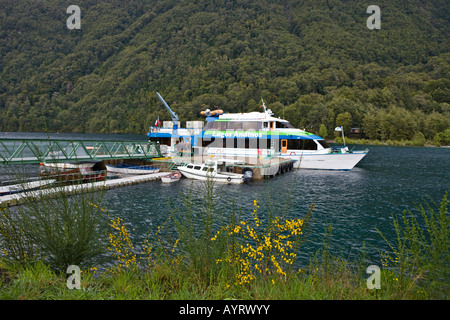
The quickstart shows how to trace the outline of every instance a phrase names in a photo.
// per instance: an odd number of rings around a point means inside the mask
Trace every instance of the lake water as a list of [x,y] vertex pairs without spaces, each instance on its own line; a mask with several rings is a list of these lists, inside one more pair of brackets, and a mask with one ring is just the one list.
[[[314,220],[308,242],[302,250],[304,259],[308,259],[323,244],[325,229],[328,225],[332,224],[331,248],[333,252],[345,257],[358,253],[364,245],[370,258],[377,259],[378,250],[386,250],[387,246],[377,229],[394,242],[395,236],[391,215],[400,215],[404,209],[413,209],[415,204],[423,203],[423,198],[440,203],[444,194],[450,188],[450,148],[367,146],[356,146],[355,150],[369,148],[369,154],[351,171],[295,170],[265,181],[260,181],[239,185],[224,185],[215,189],[218,194],[217,207],[222,217],[231,214],[233,199],[237,210],[241,210],[241,217],[250,219],[255,198],[259,201],[259,216],[263,219],[268,214],[267,203],[269,198],[275,213],[281,213],[285,205],[287,218],[303,217],[312,203],[316,204],[313,213]],[[156,181],[106,191],[104,206],[112,216],[121,216],[133,229],[132,233],[135,240],[145,238],[149,232],[153,232],[165,222],[170,213],[168,205],[169,201],[180,204],[182,199],[181,195],[191,188],[193,189],[193,202],[200,202],[205,187],[202,182],[183,179],[176,183],[168,184]],[[50,138],[133,140],[146,141],[146,136],[140,135],[50,134]],[[47,135],[18,133],[8,134],[0,133],[0,138],[41,138]]]

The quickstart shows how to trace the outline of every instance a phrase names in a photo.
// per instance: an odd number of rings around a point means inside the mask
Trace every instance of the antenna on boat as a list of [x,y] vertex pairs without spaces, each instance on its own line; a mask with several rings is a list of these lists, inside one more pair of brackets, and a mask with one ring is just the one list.
[[264,101],[262,97],[261,99],[262,103],[263,110],[264,108],[264,113],[266,113],[266,106]]
[[264,101],[262,97],[261,99],[262,103],[262,106],[264,110],[265,115],[269,114],[267,115],[272,116],[273,114],[272,110],[270,109],[266,110],[266,106]]

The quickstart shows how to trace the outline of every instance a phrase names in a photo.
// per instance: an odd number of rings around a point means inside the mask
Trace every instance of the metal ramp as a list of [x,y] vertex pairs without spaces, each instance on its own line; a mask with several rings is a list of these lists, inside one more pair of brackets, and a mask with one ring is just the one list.
[[38,164],[44,162],[68,162],[91,161],[122,159],[149,159],[162,156],[158,147],[154,142],[147,141],[143,142],[133,141],[113,141],[81,140],[74,140],[28,139],[0,139],[0,164]]

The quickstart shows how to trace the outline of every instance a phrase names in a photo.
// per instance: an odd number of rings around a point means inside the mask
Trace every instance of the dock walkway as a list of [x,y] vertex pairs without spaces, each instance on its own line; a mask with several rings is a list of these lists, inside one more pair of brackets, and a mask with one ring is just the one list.
[[30,191],[8,195],[0,196],[0,207],[20,205],[28,198],[34,198],[38,200],[41,196],[45,196],[55,194],[62,192],[65,194],[78,194],[87,191],[116,188],[150,181],[159,179],[163,176],[168,174],[168,172],[161,172],[145,175],[141,175],[96,182],[64,186],[60,187],[48,188],[34,191]]

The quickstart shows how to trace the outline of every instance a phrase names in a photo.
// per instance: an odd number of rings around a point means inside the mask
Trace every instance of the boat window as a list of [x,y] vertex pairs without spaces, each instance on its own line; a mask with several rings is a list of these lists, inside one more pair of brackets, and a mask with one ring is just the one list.
[[235,148],[245,148],[245,138],[235,138]]
[[252,149],[258,149],[258,143],[257,139],[253,138],[250,138],[249,141],[249,148]]
[[293,150],[299,150],[300,148],[300,140],[294,139],[289,139],[288,142],[288,149]]
[[326,141],[324,140],[318,140],[319,144],[324,148],[330,148],[330,147]]
[[193,167],[193,165],[188,165],[187,168],[192,169]]
[[210,145],[213,141],[214,143],[215,138],[203,137],[202,142],[202,147],[206,147]]
[[301,139],[301,144],[302,150],[317,150],[317,145],[314,140],[306,139]]
[[205,126],[204,124],[203,130],[209,130],[214,128],[215,122],[206,122]]
[[208,168],[208,172],[213,172],[214,170],[214,168]]
[[202,168],[202,171],[207,171],[208,170],[208,166],[207,168],[206,166]]
[[276,128],[294,128],[293,124],[292,126],[288,121],[277,121],[276,124]]
[[213,122],[207,122],[203,128],[203,130],[226,130],[227,128],[227,121],[215,121]]
[[245,142],[244,145],[245,149],[256,149],[258,148],[258,144],[257,139],[251,138],[245,138]]
[[150,137],[149,140],[155,142],[159,143],[161,145],[170,145],[171,143],[171,139],[167,137]]
[[288,142],[288,149],[293,150],[317,150],[317,145],[314,140],[308,139],[289,139]]
[[246,121],[248,122],[243,122],[242,127],[243,130],[258,130],[258,122],[254,121]]
[[200,170],[201,166],[194,166],[195,171],[196,170]]
[[257,148],[260,149],[270,149],[271,145],[271,140],[269,139],[258,139]]
[[228,121],[228,125],[227,128],[229,129],[236,130],[243,129],[243,122],[241,121],[230,121],[229,123]]
[[223,131],[227,130],[227,122],[217,122],[218,127],[216,128],[219,130]]

